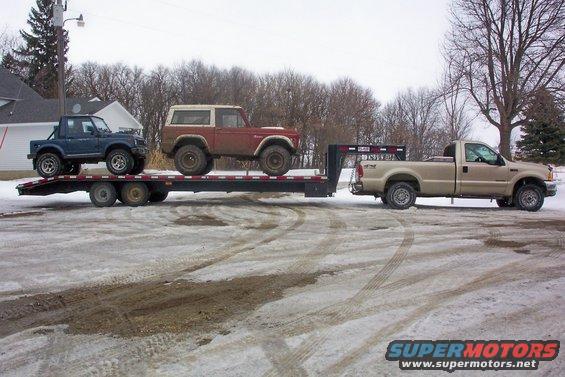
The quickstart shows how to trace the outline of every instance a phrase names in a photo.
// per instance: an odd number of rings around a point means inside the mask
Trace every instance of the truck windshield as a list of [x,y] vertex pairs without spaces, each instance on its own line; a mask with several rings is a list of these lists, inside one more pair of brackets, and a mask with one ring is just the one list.
[[111,132],[111,131],[103,119],[94,117],[92,119],[94,122],[97,129],[102,132]]

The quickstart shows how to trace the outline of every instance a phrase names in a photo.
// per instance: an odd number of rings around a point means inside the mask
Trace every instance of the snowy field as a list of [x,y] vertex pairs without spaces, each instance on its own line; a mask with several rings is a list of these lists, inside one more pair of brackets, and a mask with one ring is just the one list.
[[[118,205],[105,209],[93,208],[85,192],[43,197],[18,197],[15,187],[19,181],[0,181],[0,376],[118,375],[213,376],[399,375],[398,363],[385,361],[384,354],[389,341],[396,339],[565,339],[565,284],[565,185],[561,180],[557,197],[547,198],[545,206],[537,214],[498,208],[492,201],[434,198],[418,199],[417,206],[405,211],[391,211],[372,197],[353,197],[345,186],[332,199],[307,199],[298,195],[237,193],[172,193],[163,204],[134,208]],[[554,361],[541,363],[538,375],[565,375],[562,354]],[[342,173],[343,186],[349,181],[350,169]],[[492,372],[498,376],[515,376],[516,372]],[[312,171],[293,171],[299,176]],[[463,375],[486,375],[483,371]]]

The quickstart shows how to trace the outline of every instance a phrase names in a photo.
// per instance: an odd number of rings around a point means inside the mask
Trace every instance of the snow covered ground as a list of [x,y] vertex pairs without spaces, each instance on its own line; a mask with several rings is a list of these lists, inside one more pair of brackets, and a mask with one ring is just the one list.
[[[86,193],[63,194],[44,197],[17,197],[15,180],[0,183],[0,374],[9,376],[32,375],[161,375],[176,376],[321,375],[399,375],[398,363],[384,361],[387,343],[396,339],[564,339],[565,279],[565,185],[536,213],[499,209],[488,200],[454,200],[440,198],[418,199],[417,206],[406,211],[391,211],[372,197],[354,197],[343,187],[334,198],[307,199],[298,195],[234,193],[174,193],[162,204],[133,208],[120,205],[102,209],[92,207]],[[563,375],[565,363],[560,355],[555,361],[541,363],[539,375]],[[345,187],[352,171],[344,170],[341,181]],[[294,171],[295,176],[312,172]],[[503,376],[517,373],[496,372]]]

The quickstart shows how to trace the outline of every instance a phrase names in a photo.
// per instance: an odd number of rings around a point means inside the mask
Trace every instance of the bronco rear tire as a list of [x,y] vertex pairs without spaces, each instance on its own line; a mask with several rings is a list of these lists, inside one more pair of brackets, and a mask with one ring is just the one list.
[[537,211],[543,206],[544,202],[544,194],[542,190],[539,186],[532,184],[527,184],[518,188],[516,192],[515,199],[515,204],[518,209],[533,212]]
[[149,198],[149,191],[147,185],[141,182],[129,182],[124,184],[121,190],[121,194],[122,202],[127,205],[132,206],[141,206],[146,204]]
[[181,174],[186,175],[203,175],[207,164],[207,159],[204,151],[200,148],[194,145],[186,145],[179,148],[176,152],[174,157],[175,167]]
[[202,171],[202,175],[205,175],[211,172],[214,168],[214,159],[212,158],[213,159],[209,159],[205,168],[203,172]]
[[90,200],[95,206],[100,207],[108,207],[112,206],[115,202],[117,198],[117,193],[115,187],[111,183],[107,182],[95,182],[91,187],[89,191]]
[[110,151],[106,158],[106,164],[107,168],[112,174],[117,175],[125,175],[130,173],[134,166],[135,162],[132,155],[127,151],[123,149],[117,149]]
[[414,205],[416,200],[416,192],[413,187],[409,184],[405,182],[397,182],[392,185],[388,190],[386,195],[386,199],[387,203],[391,208],[396,209],[407,209]]
[[261,152],[259,161],[261,169],[265,173],[270,176],[280,176],[285,174],[289,171],[291,163],[291,156],[288,150],[281,146],[273,145],[266,148]]
[[58,155],[54,153],[43,153],[37,158],[36,167],[38,173],[41,177],[46,178],[50,178],[61,174],[63,167],[62,161]]

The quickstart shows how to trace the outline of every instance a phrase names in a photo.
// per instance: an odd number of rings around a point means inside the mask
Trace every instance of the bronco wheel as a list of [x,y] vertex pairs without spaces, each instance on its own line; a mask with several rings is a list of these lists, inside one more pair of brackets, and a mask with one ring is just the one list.
[[145,159],[143,158],[139,158],[135,160],[134,166],[131,171],[130,174],[135,175],[141,174],[143,172],[145,165]]
[[129,182],[124,184],[121,190],[121,196],[123,203],[132,206],[141,206],[147,203],[149,196],[149,191],[146,184],[139,182]]
[[128,151],[121,149],[117,149],[110,151],[106,158],[106,164],[107,168],[112,174],[117,175],[124,175],[130,173],[134,166],[134,160],[132,155]]
[[278,176],[283,175],[289,171],[291,163],[291,156],[288,150],[281,146],[273,145],[266,148],[261,152],[259,161],[262,171],[268,175],[273,176]]
[[502,199],[496,199],[496,204],[497,202],[498,207],[503,208],[513,207],[512,199],[510,198],[504,198]]
[[214,159],[209,159],[205,168],[203,172],[202,171],[202,175],[205,175],[211,172],[214,168]]
[[117,199],[117,195],[115,187],[111,183],[107,182],[95,182],[91,187],[89,191],[89,195],[92,203],[98,207],[109,207],[113,205]]
[[386,196],[386,200],[389,206],[394,209],[407,209],[412,206],[413,206],[416,200],[416,193],[414,189],[410,184],[403,182],[399,182],[392,185],[388,190]]
[[516,192],[515,199],[515,204],[518,209],[523,210],[534,212],[539,210],[543,206],[544,200],[544,195],[540,187],[536,185],[532,184],[527,184],[518,188]]
[[152,203],[160,202],[164,201],[167,197],[168,196],[168,192],[156,191],[154,191],[150,193],[149,198],[149,202],[154,202]]
[[62,162],[59,156],[53,153],[42,153],[37,159],[36,165],[38,174],[42,177],[46,178],[50,178],[56,176],[60,174],[62,170]]
[[202,175],[206,167],[207,163],[207,159],[204,151],[200,148],[194,145],[186,145],[179,148],[176,152],[174,157],[175,167],[181,174],[186,175]]

